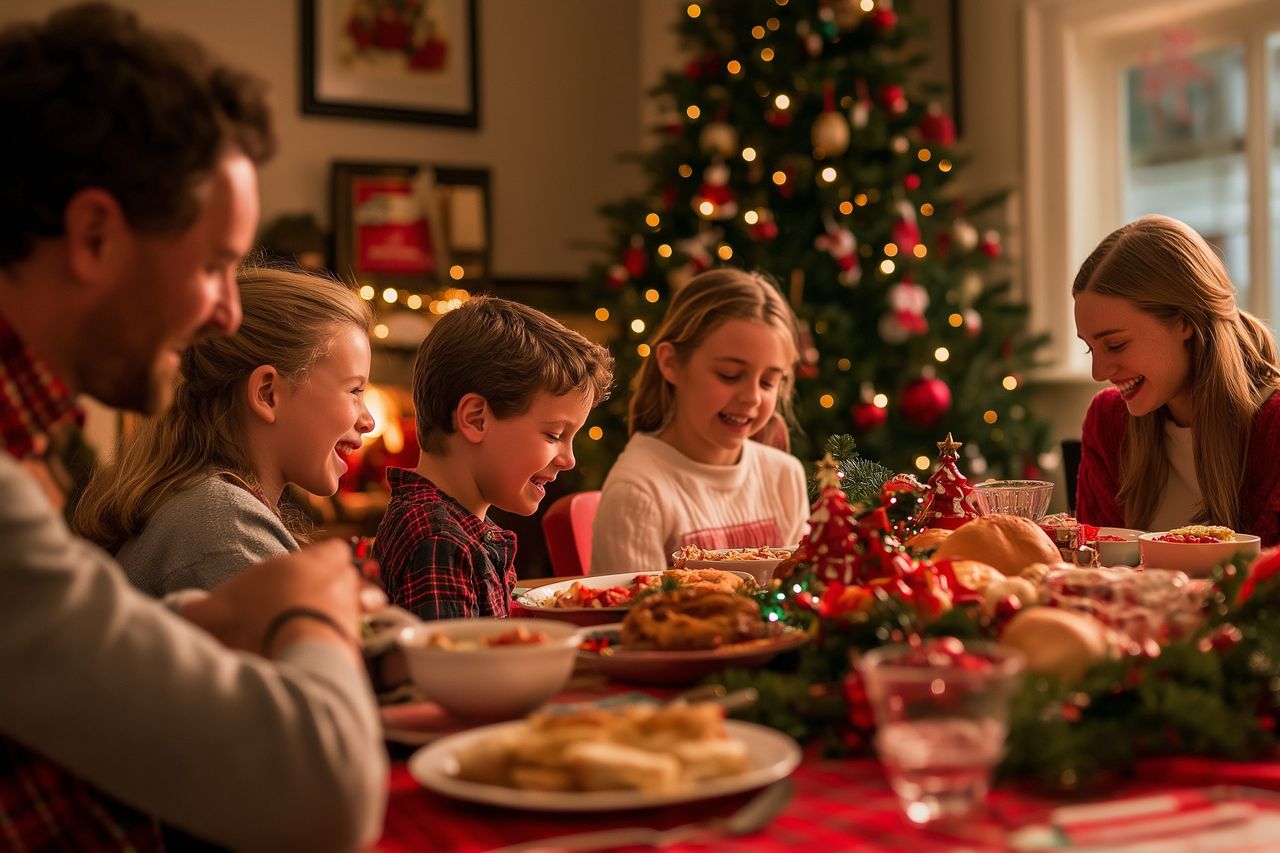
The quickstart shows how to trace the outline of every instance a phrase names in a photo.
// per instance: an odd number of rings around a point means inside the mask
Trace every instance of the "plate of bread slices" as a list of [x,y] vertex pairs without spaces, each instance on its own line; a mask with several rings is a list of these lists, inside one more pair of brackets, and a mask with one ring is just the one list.
[[724,710],[717,704],[672,702],[666,705],[643,703],[607,709],[592,707],[540,711],[523,720],[481,727],[444,738],[414,753],[408,764],[409,773],[424,787],[455,799],[525,810],[590,812],[641,809],[721,796],[761,787],[789,775],[800,762],[801,752],[794,740],[774,730],[754,724],[724,719]]

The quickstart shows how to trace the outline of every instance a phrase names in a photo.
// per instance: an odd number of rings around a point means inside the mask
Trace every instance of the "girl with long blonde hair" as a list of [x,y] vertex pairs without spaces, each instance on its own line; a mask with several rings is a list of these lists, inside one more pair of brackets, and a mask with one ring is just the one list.
[[237,334],[199,341],[184,353],[173,405],[160,417],[143,425],[121,450],[114,464],[99,471],[90,482],[76,510],[73,528],[115,555],[136,585],[157,597],[179,589],[211,587],[258,561],[298,548],[304,536],[299,515],[280,510],[282,492],[290,482],[315,495],[333,495],[346,465],[342,456],[356,449],[374,424],[362,398],[370,368],[369,330],[372,314],[366,302],[340,281],[290,270],[249,267],[237,274],[244,317]]
[[786,437],[799,352],[796,317],[775,286],[758,274],[724,268],[700,273],[674,296],[664,319],[649,340],[650,353],[634,380],[629,412],[629,442],[605,481],[593,531],[592,574],[662,570],[673,551],[687,544],[707,549],[793,546],[799,539],[808,511],[804,469],[799,460],[783,450],[749,438],[765,434]]
[[1077,514],[1085,523],[1159,530],[1195,523],[1213,523],[1260,536],[1266,546],[1280,541],[1280,407],[1280,377],[1273,334],[1261,321],[1237,307],[1233,286],[1221,261],[1200,235],[1184,223],[1164,216],[1145,216],[1114,231],[1087,257],[1073,284],[1077,333],[1091,351],[1094,379],[1112,384],[1094,397],[1083,426],[1083,450],[1078,481]]

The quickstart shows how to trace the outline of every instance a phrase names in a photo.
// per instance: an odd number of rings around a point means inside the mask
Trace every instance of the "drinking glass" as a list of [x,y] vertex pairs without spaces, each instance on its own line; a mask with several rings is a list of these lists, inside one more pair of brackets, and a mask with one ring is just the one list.
[[865,654],[857,661],[877,722],[875,746],[890,783],[908,820],[918,824],[969,815],[985,801],[993,769],[1003,757],[1010,703],[1024,666],[1021,653],[991,643],[942,638],[916,646],[900,645],[882,647]]

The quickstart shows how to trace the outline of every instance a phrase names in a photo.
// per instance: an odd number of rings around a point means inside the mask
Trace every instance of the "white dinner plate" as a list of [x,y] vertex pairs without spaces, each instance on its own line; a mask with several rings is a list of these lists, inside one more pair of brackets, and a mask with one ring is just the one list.
[[651,793],[629,790],[587,792],[553,792],[524,790],[461,780],[457,778],[458,764],[454,756],[457,750],[475,741],[526,724],[522,721],[495,724],[448,736],[415,752],[407,764],[412,777],[429,790],[460,800],[531,811],[563,812],[592,812],[639,809],[689,802],[732,794],[761,787],[788,776],[801,762],[801,750],[793,739],[770,728],[740,721],[725,720],[727,736],[746,743],[749,767],[741,774],[702,781],[680,791]]
[[[558,607],[551,604],[557,594],[568,589],[575,583],[594,589],[604,589],[616,586],[628,588],[634,578],[644,575],[662,575],[661,571],[652,571],[578,577],[530,589],[517,597],[514,602],[532,616],[557,619],[587,625],[618,622],[624,617],[632,602],[616,607]],[[755,582],[749,573],[734,571],[729,573]]]

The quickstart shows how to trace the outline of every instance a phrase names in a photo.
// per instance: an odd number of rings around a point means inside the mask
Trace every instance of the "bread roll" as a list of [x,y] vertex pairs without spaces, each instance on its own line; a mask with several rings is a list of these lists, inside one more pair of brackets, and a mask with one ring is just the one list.
[[904,545],[914,551],[921,552],[934,550],[955,531],[942,528],[931,528],[916,534],[905,541]]
[[1094,618],[1075,612],[1052,607],[1035,607],[1019,612],[1010,620],[1000,638],[1000,643],[1019,650],[1025,655],[1029,671],[1055,677],[1068,684],[1078,681],[1092,664],[1106,658],[1109,648],[1107,628]]
[[995,582],[1001,581],[1006,577],[1000,571],[985,563],[974,560],[952,560],[951,566],[958,582],[967,588],[981,592],[985,590]]
[[1016,516],[994,514],[980,517],[960,527],[944,540],[933,555],[934,561],[968,559],[986,563],[1006,575],[1017,575],[1026,566],[1033,563],[1056,563],[1061,558],[1057,547],[1037,524],[1029,519]]

